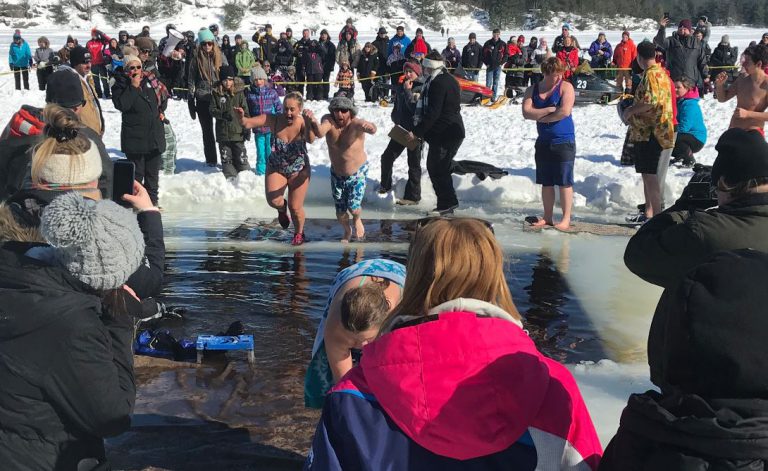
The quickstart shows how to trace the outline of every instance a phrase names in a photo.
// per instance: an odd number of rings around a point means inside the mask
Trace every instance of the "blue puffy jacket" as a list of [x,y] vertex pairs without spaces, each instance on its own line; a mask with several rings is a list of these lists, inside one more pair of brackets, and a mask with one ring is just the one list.
[[405,35],[401,37],[396,35],[390,39],[388,43],[387,52],[387,56],[391,55],[395,44],[397,43],[401,44],[401,51],[405,52],[406,48],[410,45],[411,41],[409,37]]
[[[596,40],[591,43],[588,52],[591,58],[590,65],[593,67],[605,67],[610,63],[613,51],[611,44],[607,40],[601,44]],[[598,54],[602,50],[602,55]]]
[[14,42],[11,44],[9,52],[9,63],[11,67],[26,68],[30,67],[32,59],[31,49],[26,41],[22,40],[21,45]]
[[703,115],[699,105],[700,98],[692,98],[687,95],[677,100],[677,109],[678,133],[685,133],[693,135],[696,139],[703,143],[706,143],[707,137],[707,130],[703,119]]

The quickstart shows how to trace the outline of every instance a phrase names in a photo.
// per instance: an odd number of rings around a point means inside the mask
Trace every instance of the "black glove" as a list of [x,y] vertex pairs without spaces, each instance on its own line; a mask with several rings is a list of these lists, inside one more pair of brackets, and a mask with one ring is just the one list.
[[221,119],[225,121],[230,122],[233,120],[232,114],[228,111],[223,111],[221,115]]
[[243,129],[243,133],[242,133],[244,141],[250,141],[251,139],[252,133],[251,129]]
[[192,120],[196,120],[196,115],[195,100],[193,95],[189,93],[189,97],[187,102],[188,104],[189,113]]

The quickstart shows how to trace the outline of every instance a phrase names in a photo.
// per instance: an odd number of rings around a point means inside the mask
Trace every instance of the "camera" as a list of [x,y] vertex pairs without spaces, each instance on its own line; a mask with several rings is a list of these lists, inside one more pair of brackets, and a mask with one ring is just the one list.
[[706,208],[718,205],[717,201],[716,188],[712,185],[711,174],[712,167],[700,164],[695,164],[693,168],[694,174],[689,181],[683,191],[679,201],[688,203],[697,207]]

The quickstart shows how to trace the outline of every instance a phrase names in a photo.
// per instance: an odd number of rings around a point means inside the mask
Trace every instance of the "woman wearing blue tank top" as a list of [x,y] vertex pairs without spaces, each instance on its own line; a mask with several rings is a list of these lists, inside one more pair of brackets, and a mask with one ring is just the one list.
[[[571,211],[573,198],[573,174],[575,155],[575,130],[571,114],[575,99],[574,89],[570,82],[563,80],[565,65],[554,56],[545,60],[540,67],[544,78],[526,90],[523,106],[523,115],[525,119],[536,120],[538,136],[535,146],[536,183],[542,185],[542,197],[544,209],[544,218],[537,218],[531,225],[538,226],[549,225],[561,230],[567,230],[570,226]],[[561,205],[563,216],[559,223],[554,224],[553,213],[555,198],[555,186],[559,187]]]

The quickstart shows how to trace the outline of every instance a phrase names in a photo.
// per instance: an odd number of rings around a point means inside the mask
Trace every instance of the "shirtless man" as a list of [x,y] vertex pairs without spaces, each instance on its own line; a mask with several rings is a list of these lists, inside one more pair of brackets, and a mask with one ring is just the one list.
[[750,46],[744,51],[743,68],[747,75],[738,77],[732,85],[727,88],[725,86],[729,74],[722,72],[716,77],[716,90],[718,102],[725,102],[736,96],[737,100],[737,106],[733,114],[729,128],[739,128],[747,130],[757,130],[764,134],[764,126],[768,118],[768,77],[764,71],[764,67],[768,64],[768,46],[760,44],[756,46]]
[[359,240],[363,239],[365,230],[361,217],[361,205],[365,190],[368,167],[364,146],[365,134],[374,134],[377,128],[374,124],[356,117],[357,111],[352,99],[342,96],[332,98],[329,107],[330,114],[323,116],[320,125],[308,110],[305,115],[311,123],[313,133],[319,137],[326,137],[331,163],[331,183],[337,218],[345,231],[341,243],[349,243],[353,232],[350,222],[350,213],[353,220],[355,237]]
[[392,310],[399,304],[405,280],[405,267],[400,263],[385,259],[374,259],[359,262],[339,272],[330,290],[325,310],[314,342],[312,358],[305,377],[305,404],[309,407],[322,407],[324,397],[330,388],[353,367],[352,351],[360,349],[377,337],[382,324]]

